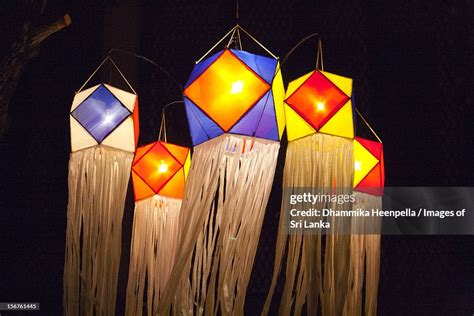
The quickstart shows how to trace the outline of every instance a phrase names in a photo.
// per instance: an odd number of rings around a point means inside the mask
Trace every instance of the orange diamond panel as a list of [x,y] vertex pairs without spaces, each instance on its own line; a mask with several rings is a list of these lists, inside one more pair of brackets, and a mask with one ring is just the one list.
[[212,64],[190,85],[184,91],[185,95],[189,98],[219,125],[224,131],[228,131],[271,87],[252,70],[249,68],[229,50],[225,50],[219,58]]
[[290,106],[301,116],[316,129],[319,130],[350,98],[345,94],[319,71],[315,71],[291,96],[287,98],[286,102]]
[[161,143],[157,142],[154,146],[145,153],[140,159],[136,161],[132,167],[132,170],[147,184],[151,187],[156,194],[161,189],[182,166],[169,152]]

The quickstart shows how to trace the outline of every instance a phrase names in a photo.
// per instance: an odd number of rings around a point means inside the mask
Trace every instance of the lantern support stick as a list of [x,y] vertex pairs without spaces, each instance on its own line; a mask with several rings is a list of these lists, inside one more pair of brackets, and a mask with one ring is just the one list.
[[133,88],[129,82],[125,77],[116,64],[110,56],[109,55],[109,59],[111,63],[112,63],[119,73],[124,80],[133,92],[135,94],[137,94],[135,90]]
[[382,145],[382,141],[374,130],[368,122],[364,117],[358,110],[356,107],[355,110],[359,116],[367,126],[373,134]]
[[231,44],[235,34],[238,29],[236,28],[235,27],[232,33],[226,46],[228,49],[230,45]]
[[210,49],[198,60],[194,63],[198,64],[200,62],[211,52],[225,39],[237,28],[237,25],[236,25],[226,34]]
[[242,49],[242,45],[241,40],[240,31],[237,27],[237,34],[239,45],[241,51]]
[[176,101],[173,101],[163,106],[162,111],[162,118],[159,131],[158,140],[162,141],[162,134],[164,137],[164,141],[167,142],[166,122],[166,109],[170,106],[176,104],[180,104],[184,102],[180,100]]
[[132,91],[135,95],[136,93],[136,92],[115,63],[109,55],[104,58],[104,59],[99,65],[93,72],[90,76],[84,83],[76,93],[78,93],[82,91],[82,90],[89,82],[95,75],[98,71],[104,64],[107,61],[111,62],[112,64],[116,69],[120,75],[121,76]]
[[262,44],[255,38],[249,33],[239,25],[236,25],[237,28],[241,30],[254,41],[261,47],[270,55],[274,58],[277,59],[279,58],[270,51]]
[[323,56],[322,42],[320,38],[319,39],[317,46],[318,47],[317,50],[316,68],[317,70],[321,62],[321,70],[324,71],[324,67]]

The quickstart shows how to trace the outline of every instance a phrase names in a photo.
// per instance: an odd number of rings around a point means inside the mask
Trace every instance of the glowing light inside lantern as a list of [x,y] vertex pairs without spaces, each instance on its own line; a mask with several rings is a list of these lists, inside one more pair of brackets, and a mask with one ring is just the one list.
[[103,119],[103,124],[108,125],[112,123],[113,121],[113,115],[108,112],[110,111],[107,111],[107,112]]
[[230,93],[233,94],[238,94],[242,92],[243,90],[244,83],[243,80],[238,80],[231,83],[231,89]]
[[356,171],[360,171],[362,168],[362,163],[359,161],[355,161],[354,167]]
[[168,171],[168,165],[162,161],[161,161],[158,167],[158,173],[164,173]]
[[325,104],[322,102],[317,102],[316,107],[317,111],[320,112],[324,111],[325,109]]

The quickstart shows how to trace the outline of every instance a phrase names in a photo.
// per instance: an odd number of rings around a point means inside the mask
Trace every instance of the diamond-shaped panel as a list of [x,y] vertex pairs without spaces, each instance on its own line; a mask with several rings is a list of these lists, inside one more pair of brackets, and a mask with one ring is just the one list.
[[159,191],[173,176],[183,165],[177,161],[161,143],[158,142],[150,149],[138,160],[133,164],[132,169],[155,193],[158,193]]
[[94,138],[99,144],[118,126],[132,113],[104,86],[100,85],[97,89],[80,104],[71,114]]
[[190,99],[219,125],[224,131],[228,131],[270,88],[268,84],[229,50],[225,50],[219,58],[213,63],[193,82],[185,89],[185,95]]
[[315,71],[295,92],[286,99],[286,103],[316,129],[319,130],[350,98],[345,94],[335,85],[322,74],[318,71]]

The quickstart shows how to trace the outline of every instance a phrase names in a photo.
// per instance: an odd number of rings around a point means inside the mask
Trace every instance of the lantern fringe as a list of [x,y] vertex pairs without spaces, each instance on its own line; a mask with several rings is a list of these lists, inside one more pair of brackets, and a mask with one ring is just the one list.
[[70,154],[68,184],[69,190],[64,274],[63,281],[64,288],[63,299],[64,315],[114,315],[116,298],[118,273],[121,253],[122,221],[125,201],[133,157],[133,153],[123,151],[100,145],[75,152]]
[[161,295],[169,278],[177,251],[177,244],[179,232],[179,213],[181,205],[181,200],[157,195],[149,198],[136,202],[133,227],[129,271],[126,301],[126,315],[139,316],[143,314],[145,282],[147,286],[146,293],[146,315],[152,315],[157,312],[158,304]]
[[[364,267],[365,269],[365,315],[377,315],[377,299],[379,278],[380,262],[380,249],[381,235],[380,237],[381,222],[380,218],[374,217],[352,218],[352,226],[356,234],[351,235],[351,257],[349,282],[352,286],[349,291],[344,310],[344,315],[361,315],[362,305],[362,289],[364,285]],[[364,193],[356,192],[356,199],[354,203],[354,209],[368,210],[369,212],[373,209],[382,209],[382,198]]]
[[[323,236],[319,233],[305,234],[301,231],[288,234],[287,218],[281,213],[276,248],[273,276],[268,295],[263,308],[262,315],[268,314],[282,264],[283,259],[286,255],[285,281],[279,308],[279,315],[301,315],[305,307],[307,315],[316,315],[321,311],[323,315],[342,315],[346,294],[349,288],[347,281],[350,273],[348,269],[351,255],[351,242],[350,235],[336,234],[330,234]],[[354,165],[352,140],[318,133],[290,142],[289,141],[284,170],[283,183],[284,189],[303,188],[312,188],[316,190],[326,190],[334,194],[347,193],[347,189],[352,187]],[[353,206],[348,203],[341,204],[320,202],[310,206],[319,209],[330,207],[335,210],[347,210]],[[329,218],[332,227],[346,225],[348,218]],[[323,217],[310,219],[318,221]]]
[[[159,315],[179,314],[192,315],[242,315],[245,301],[245,296],[253,265],[265,211],[272,185],[279,147],[278,142],[228,134],[224,134],[195,147],[191,169],[188,177],[180,216],[181,234],[178,249],[180,249],[175,265],[159,306]],[[191,296],[187,296],[187,292],[181,285],[188,281],[191,285]]]

